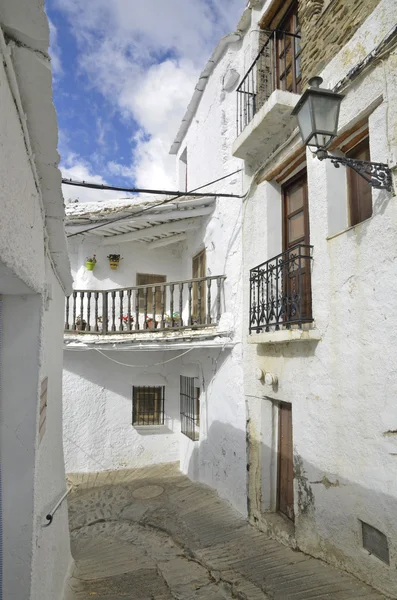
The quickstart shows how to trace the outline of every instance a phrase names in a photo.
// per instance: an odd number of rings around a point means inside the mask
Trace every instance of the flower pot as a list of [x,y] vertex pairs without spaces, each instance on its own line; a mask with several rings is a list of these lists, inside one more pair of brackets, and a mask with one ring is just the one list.
[[152,329],[156,328],[155,327],[155,322],[151,319],[152,320],[147,320],[146,323],[147,328]]
[[92,261],[86,261],[86,269],[89,271],[93,271],[95,267],[96,262]]
[[110,264],[110,268],[113,270],[117,270],[117,269],[119,265],[119,261],[110,261],[109,264]]
[[81,323],[76,325],[76,330],[79,331],[85,331],[86,327],[86,323]]

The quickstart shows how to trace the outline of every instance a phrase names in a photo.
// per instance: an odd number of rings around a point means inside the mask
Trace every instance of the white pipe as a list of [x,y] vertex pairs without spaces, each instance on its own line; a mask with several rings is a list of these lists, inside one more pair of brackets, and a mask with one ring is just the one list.
[[73,487],[72,487],[67,490],[54,507],[46,516],[46,520],[49,522],[42,526],[46,527],[50,525],[52,523],[54,515],[63,502],[70,493],[72,491]]

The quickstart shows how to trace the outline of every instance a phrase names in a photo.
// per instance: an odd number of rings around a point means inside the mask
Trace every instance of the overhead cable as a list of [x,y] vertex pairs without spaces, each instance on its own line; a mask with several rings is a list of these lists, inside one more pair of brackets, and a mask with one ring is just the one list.
[[[67,236],[69,238],[86,233],[99,228],[124,220],[139,216],[146,212],[166,204],[173,202],[179,198],[186,196],[187,194],[194,195],[195,192],[232,176],[242,171],[242,169],[235,170],[236,171],[210,182],[196,188],[188,193],[178,192],[176,196],[172,197],[160,202],[149,206],[137,212],[132,212],[117,218],[100,223],[78,232],[72,233]],[[221,196],[225,197],[224,195],[209,192],[208,194],[204,194],[204,197],[213,196],[217,197]],[[232,195],[226,196],[227,197],[242,198],[245,196]]]

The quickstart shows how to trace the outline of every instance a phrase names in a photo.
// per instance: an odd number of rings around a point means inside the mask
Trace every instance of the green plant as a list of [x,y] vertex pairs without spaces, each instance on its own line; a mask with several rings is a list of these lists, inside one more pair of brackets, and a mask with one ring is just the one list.
[[119,262],[121,259],[121,255],[119,254],[110,254],[106,257],[112,262]]
[[96,258],[96,254],[92,254],[94,255],[92,257],[88,257],[87,256],[86,261],[91,263],[95,263],[97,262]]

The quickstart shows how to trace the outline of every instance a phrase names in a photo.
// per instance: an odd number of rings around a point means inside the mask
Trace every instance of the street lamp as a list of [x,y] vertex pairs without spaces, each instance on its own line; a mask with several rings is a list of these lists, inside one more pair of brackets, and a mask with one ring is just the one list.
[[292,112],[297,119],[303,143],[313,150],[319,160],[329,159],[338,168],[342,165],[350,167],[374,187],[380,189],[392,190],[392,178],[390,168],[385,164],[359,160],[350,158],[333,156],[328,153],[328,148],[337,135],[340,110],[340,106],[344,96],[329,90],[320,87],[323,81],[321,77],[314,77],[309,80],[309,86]]

